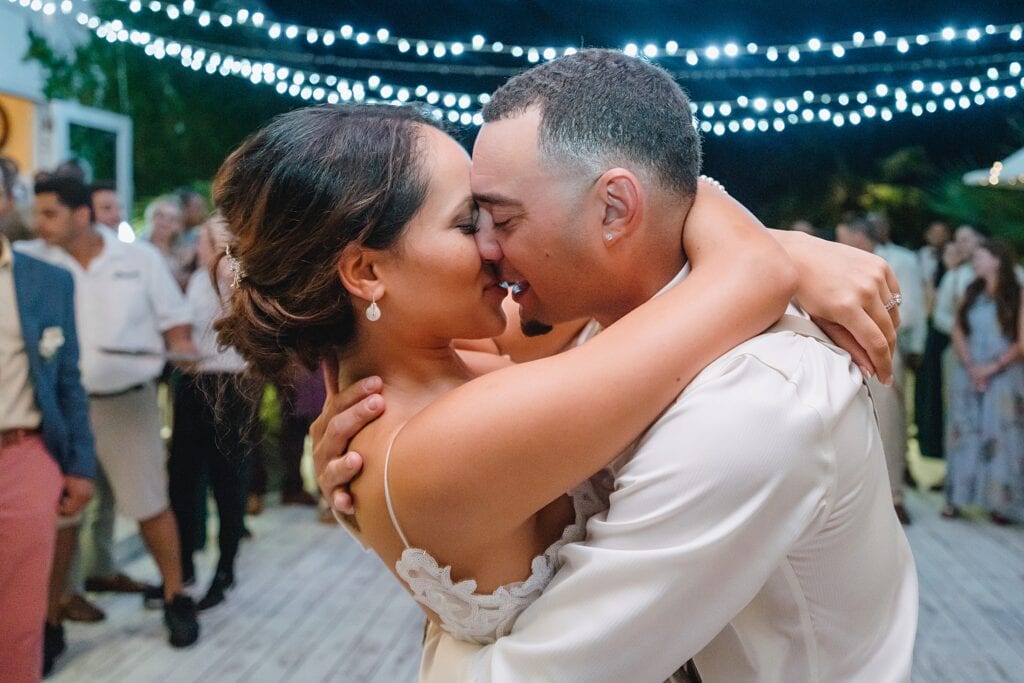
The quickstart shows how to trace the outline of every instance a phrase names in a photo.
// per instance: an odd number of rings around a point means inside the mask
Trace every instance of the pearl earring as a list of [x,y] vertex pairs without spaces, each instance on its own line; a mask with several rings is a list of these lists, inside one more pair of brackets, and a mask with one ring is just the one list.
[[372,297],[370,306],[366,309],[365,313],[366,317],[369,321],[374,322],[380,319],[381,315],[381,311],[378,305],[376,304],[375,297]]
[[610,242],[613,238],[613,234],[611,233],[605,233],[604,235],[604,239],[606,242]]

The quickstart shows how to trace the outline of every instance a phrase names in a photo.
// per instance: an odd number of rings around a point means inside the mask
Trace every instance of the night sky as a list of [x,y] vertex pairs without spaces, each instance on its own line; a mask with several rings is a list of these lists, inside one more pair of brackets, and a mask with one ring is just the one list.
[[[264,3],[275,20],[336,27],[345,22],[370,33],[383,26],[393,34],[426,39],[468,41],[477,32],[492,40],[532,45],[621,47],[627,42],[663,44],[671,38],[683,46],[700,47],[735,40],[739,45],[803,42],[810,38],[849,39],[853,32],[883,30],[890,36],[935,31],[949,25],[959,28],[1024,21],[1024,2],[761,2],[641,2],[625,0],[496,1],[432,0],[425,2],[353,2],[317,3],[271,0]],[[957,173],[987,165],[1024,145],[1024,96],[962,111],[938,113],[917,118],[904,114],[887,123],[876,120],[839,129],[829,123],[793,126],[782,132],[705,135],[705,171],[723,181],[733,194],[756,210],[794,186],[813,186],[841,168],[869,174],[883,158],[902,147],[919,144],[940,168]],[[808,88],[823,92],[873,88],[877,84],[906,85],[913,79],[946,79],[985,71],[977,66],[880,74],[786,78],[743,78],[731,72],[714,79],[690,79],[683,59],[657,61],[682,76],[679,80],[695,100],[731,98],[741,94],[772,96],[798,95]],[[1024,41],[1013,43],[1004,38],[983,39],[975,47],[959,41],[953,45],[933,44],[903,56],[892,48],[849,53],[842,61],[826,55],[802,59],[798,67],[946,59],[1020,52],[1024,59]],[[497,88],[507,75],[474,76],[378,69],[371,71],[345,70],[354,77],[374,73],[395,84],[481,92]],[[413,64],[452,64],[523,68],[526,62],[466,54],[457,59],[421,60],[399,55],[394,49],[335,45],[331,55],[406,61]],[[783,66],[785,58],[772,65],[762,57],[733,61],[732,68]],[[715,67],[730,68],[725,59]]]

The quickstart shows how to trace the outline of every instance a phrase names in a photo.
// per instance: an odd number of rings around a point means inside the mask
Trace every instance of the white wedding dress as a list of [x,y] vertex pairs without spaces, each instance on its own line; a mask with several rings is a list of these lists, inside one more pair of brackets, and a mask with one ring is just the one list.
[[441,566],[426,550],[410,547],[393,510],[388,483],[388,466],[396,431],[385,458],[384,477],[385,499],[394,528],[406,547],[396,565],[396,573],[407,583],[415,600],[438,616],[442,628],[457,639],[486,645],[509,633],[518,615],[541,594],[559,567],[559,552],[565,544],[583,541],[586,534],[586,523],[590,516],[607,508],[607,492],[588,479],[570,493],[575,511],[575,521],[564,529],[562,536],[531,562],[531,575],[526,580],[504,585],[487,594],[476,593],[476,581],[469,579],[456,582],[451,579],[451,566]]

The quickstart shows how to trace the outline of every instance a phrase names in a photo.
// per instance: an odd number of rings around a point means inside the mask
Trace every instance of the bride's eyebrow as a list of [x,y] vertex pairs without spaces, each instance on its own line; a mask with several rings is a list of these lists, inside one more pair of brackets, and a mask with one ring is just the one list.
[[475,216],[478,210],[477,204],[472,196],[467,196],[455,209],[449,212],[449,217],[453,220],[457,220],[462,218],[468,213]]

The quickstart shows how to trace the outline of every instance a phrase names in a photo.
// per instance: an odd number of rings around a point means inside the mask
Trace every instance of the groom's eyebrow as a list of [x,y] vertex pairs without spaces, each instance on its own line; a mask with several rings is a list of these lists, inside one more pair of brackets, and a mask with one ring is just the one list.
[[482,204],[505,206],[521,206],[521,202],[498,194],[475,194],[474,197],[477,203]]

